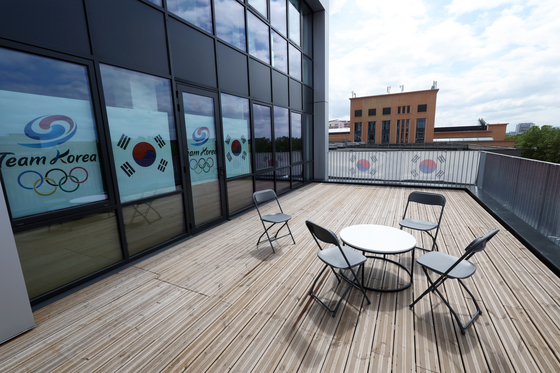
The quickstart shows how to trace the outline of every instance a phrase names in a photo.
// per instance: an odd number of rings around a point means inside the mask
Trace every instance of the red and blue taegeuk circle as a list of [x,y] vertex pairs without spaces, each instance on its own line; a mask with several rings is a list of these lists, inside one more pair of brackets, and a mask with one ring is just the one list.
[[357,169],[362,172],[368,171],[370,167],[370,163],[369,161],[365,159],[360,159],[356,164]]
[[149,167],[155,162],[156,158],[156,151],[154,147],[150,144],[146,142],[140,142],[134,147],[132,155],[135,161],[139,166],[144,167]]
[[232,142],[231,149],[233,155],[238,156],[241,154],[242,150],[242,146],[239,140],[235,140]]
[[435,171],[437,167],[437,163],[430,159],[426,159],[422,161],[419,166],[420,171],[426,174],[429,174]]

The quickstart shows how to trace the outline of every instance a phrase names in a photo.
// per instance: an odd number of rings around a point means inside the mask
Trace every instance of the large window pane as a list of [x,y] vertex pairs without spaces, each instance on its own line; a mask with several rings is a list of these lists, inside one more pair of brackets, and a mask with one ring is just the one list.
[[102,176],[98,148],[97,132],[91,99],[87,68],[81,65],[0,48],[0,167],[12,217],[17,218],[72,207],[91,202],[107,199]]
[[304,56],[303,57],[303,82],[308,85],[312,86],[313,84],[313,77],[312,62],[308,57]]
[[216,35],[220,38],[232,45],[246,52],[245,27],[245,8],[235,0],[217,0],[213,3],[215,4],[216,28]]
[[164,242],[186,232],[184,220],[184,216],[182,194],[175,195],[129,206],[123,209],[123,216],[125,227],[129,255],[133,255],[147,249]]
[[287,28],[286,23],[287,18],[286,1],[284,0],[270,0],[270,13],[271,22],[272,26],[278,30],[281,34],[286,35]]
[[268,26],[264,23],[257,17],[250,12],[249,11],[248,24],[248,28],[249,32],[248,36],[249,48],[249,53],[252,55],[269,64],[270,62],[270,50],[269,45],[270,39]]
[[247,99],[242,98],[225,94],[221,94],[224,142],[224,147],[226,155],[226,173],[228,178],[251,173],[251,151],[250,146],[251,140],[249,114],[249,104]]
[[310,8],[304,3],[302,4],[303,24],[303,52],[307,55],[312,57],[312,53],[313,45],[312,41],[313,39],[313,14]]
[[289,75],[298,80],[301,80],[301,68],[302,64],[301,59],[301,52],[291,45],[289,45]]
[[292,149],[292,163],[300,162],[303,160],[302,147],[302,118],[301,114],[297,113],[291,113],[291,127],[292,131],[291,135]]
[[211,13],[210,0],[167,0],[167,9],[180,17],[197,26],[211,33],[213,32],[212,23],[212,17]]
[[31,299],[48,292],[100,270],[123,259],[122,257],[115,212],[108,212],[67,222],[62,222],[16,234],[15,239],[29,297]]
[[257,170],[273,166],[272,149],[272,140],[271,117],[271,110],[269,107],[253,104],[253,110],[255,141],[256,165]]
[[136,200],[174,191],[180,183],[179,163],[177,155],[176,134],[171,99],[171,88],[169,80],[106,65],[101,65],[101,72],[115,165],[121,202]]
[[288,72],[287,53],[288,55],[287,48],[287,41],[282,37],[278,34],[276,32],[272,31],[272,66],[278,69],[287,74]]
[[289,148],[290,143],[289,132],[289,114],[288,109],[280,107],[274,107],[274,119],[275,153],[276,167],[278,168],[288,166],[290,165]]
[[313,117],[309,114],[303,114],[303,140],[304,144],[303,149],[305,156],[305,161],[309,161],[313,159],[313,125],[312,121]]
[[227,184],[228,194],[228,204],[230,214],[252,205],[254,203],[252,198],[253,190],[252,177],[243,178],[234,180],[229,180]]
[[267,1],[265,0],[248,0],[248,3],[255,9],[259,12],[266,18],[267,18]]
[[418,143],[424,143],[425,135],[425,133],[426,119],[424,118],[420,119],[417,119],[416,124],[416,138],[415,142]]
[[299,4],[299,0],[290,0],[288,8],[289,24],[289,37],[296,45],[300,45],[301,32],[300,31],[300,21]]

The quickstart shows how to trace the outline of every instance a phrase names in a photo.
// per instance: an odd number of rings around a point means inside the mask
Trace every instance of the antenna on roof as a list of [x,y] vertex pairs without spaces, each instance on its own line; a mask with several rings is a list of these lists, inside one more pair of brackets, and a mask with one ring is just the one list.
[[387,93],[390,93],[391,87],[392,86],[387,86]]
[[431,89],[437,89],[437,81],[433,81],[433,85],[432,85]]
[[353,91],[351,92],[352,98],[355,98],[356,97],[356,93]]
[[401,92],[405,91],[404,90],[404,85],[400,85],[399,87],[401,88]]

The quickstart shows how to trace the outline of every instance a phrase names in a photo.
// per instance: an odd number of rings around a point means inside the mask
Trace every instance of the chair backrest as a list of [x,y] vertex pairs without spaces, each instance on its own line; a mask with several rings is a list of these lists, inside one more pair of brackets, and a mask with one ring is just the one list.
[[[331,244],[336,246],[340,246],[339,241],[335,233],[330,230],[320,226],[310,221],[306,221],[306,225],[316,241],[318,240],[328,244]],[[322,249],[320,244],[317,242],[320,248]]]
[[277,197],[275,193],[272,189],[268,189],[266,190],[260,191],[253,193],[253,199],[256,204],[264,203],[269,201],[273,199],[277,199]]
[[433,205],[445,206],[446,200],[444,196],[440,194],[435,193],[421,192],[416,191],[409,194],[408,201],[410,202],[414,202],[422,204]]
[[478,252],[483,251],[486,247],[487,242],[492,238],[498,233],[499,229],[495,228],[497,229],[492,229],[490,232],[483,236],[475,238],[465,249],[467,258],[471,257],[473,255]]

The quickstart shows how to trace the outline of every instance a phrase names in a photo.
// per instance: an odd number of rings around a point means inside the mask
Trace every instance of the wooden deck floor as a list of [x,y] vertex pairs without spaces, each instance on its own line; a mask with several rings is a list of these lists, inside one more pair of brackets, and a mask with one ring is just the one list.
[[[36,329],[0,346],[0,372],[42,371],[47,372],[334,372],[560,372],[560,280],[463,191],[441,190],[448,200],[438,241],[440,250],[457,255],[474,238],[496,227],[502,229],[483,252],[473,258],[479,270],[467,283],[482,307],[483,313],[463,337],[440,299],[432,294],[418,303],[413,313],[407,305],[428,286],[421,271],[416,264],[414,286],[398,293],[367,292],[373,302],[369,306],[357,290],[352,291],[335,318],[308,295],[311,282],[321,268],[316,245],[305,227],[304,220],[311,220],[337,232],[349,225],[367,223],[397,226],[411,188],[324,184],[312,184],[282,197],[281,202],[286,212],[294,216],[291,225],[297,244],[293,245],[288,237],[277,242],[275,255],[267,243],[254,246],[262,230],[255,210],[212,229],[35,312]],[[366,269],[370,285],[393,286],[407,279],[393,269],[372,260]],[[463,314],[473,307],[457,284],[450,282],[444,287],[455,308]],[[326,271],[319,292],[322,298],[337,300],[341,292],[333,275]],[[432,209],[419,209],[419,216],[434,216]],[[408,265],[411,259],[409,252],[399,259]],[[416,235],[419,244],[427,245],[422,236]]]

